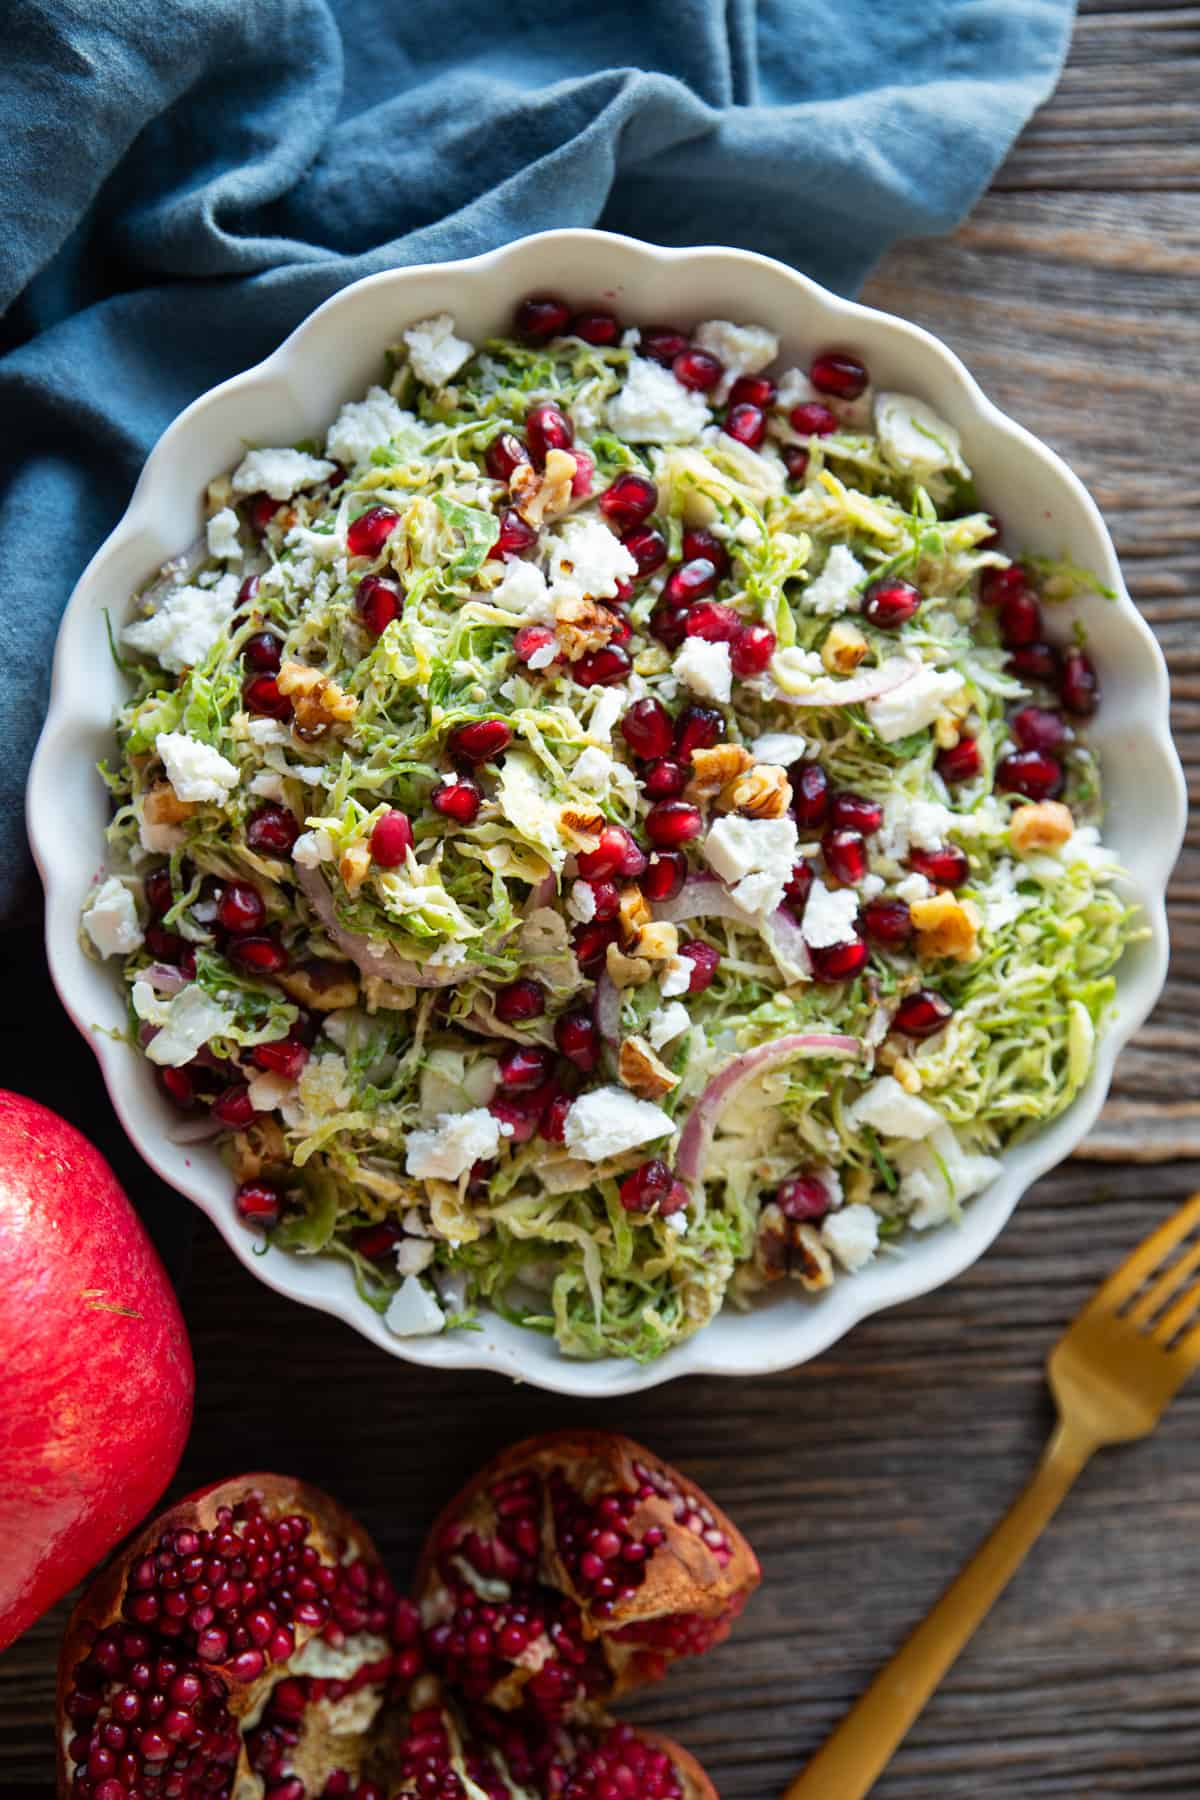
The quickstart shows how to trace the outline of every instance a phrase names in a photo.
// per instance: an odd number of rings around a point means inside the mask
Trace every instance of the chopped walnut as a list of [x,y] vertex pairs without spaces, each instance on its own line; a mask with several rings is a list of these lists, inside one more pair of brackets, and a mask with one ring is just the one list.
[[731,744],[719,744],[713,747],[697,749],[692,752],[692,777],[685,791],[685,798],[692,803],[700,803],[713,798],[729,783],[753,767],[753,757],[743,746]]
[[785,768],[777,765],[758,764],[723,787],[716,801],[716,810],[720,812],[736,811],[752,818],[775,819],[785,817],[792,803],[792,792]]
[[539,474],[529,462],[519,463],[510,477],[509,490],[521,518],[532,527],[539,528],[548,521],[565,513],[571,502],[573,481],[577,471],[576,458],[563,449],[551,449],[547,455],[543,472]]
[[557,641],[564,656],[573,663],[589,652],[604,647],[621,624],[617,614],[596,600],[582,599],[561,599],[556,603],[555,624]]
[[633,947],[637,956],[653,962],[671,961],[678,953],[678,927],[669,921],[656,921],[644,925],[637,933]]
[[288,1160],[283,1132],[278,1122],[269,1114],[258,1114],[244,1130],[235,1134],[232,1140],[232,1169],[239,1182],[257,1179],[269,1165],[284,1165]]
[[673,1075],[646,1040],[634,1034],[621,1042],[618,1058],[618,1074],[623,1085],[640,1098],[654,1100],[678,1085],[678,1078]]
[[615,943],[609,943],[606,952],[606,964],[608,975],[618,989],[643,985],[651,978],[652,968],[649,961],[641,957],[631,957],[624,954]]
[[560,809],[558,820],[559,832],[575,853],[595,850],[607,822],[603,815],[597,812],[586,812],[574,807],[565,806]]
[[1043,801],[1022,806],[1013,815],[1009,828],[1009,836],[1014,849],[1023,854],[1056,848],[1066,842],[1073,834],[1075,827],[1073,816],[1068,806],[1058,801]]
[[831,627],[820,652],[823,665],[828,673],[845,675],[853,672],[863,660],[869,649],[868,640],[857,626],[846,621],[838,621]]
[[345,692],[338,682],[307,665],[288,660],[283,664],[276,679],[279,692],[293,701],[293,729],[296,736],[306,741],[319,738],[332,728],[352,720],[358,708],[358,698]]
[[151,825],[169,825],[182,823],[196,812],[196,802],[180,800],[170,783],[164,780],[156,783],[147,790],[142,803],[142,815],[145,822]]
[[370,869],[371,863],[371,854],[369,845],[363,842],[349,845],[343,852],[338,863],[339,876],[350,895],[356,893],[362,885]]
[[619,902],[618,921],[623,941],[628,942],[637,937],[642,928],[650,923],[652,916],[650,907],[641,890],[636,884],[631,883],[621,890]]
[[959,961],[972,961],[978,953],[978,939],[981,920],[977,910],[969,901],[960,901],[952,892],[944,891],[911,903],[910,914],[916,933],[918,955],[925,960],[947,958]]
[[789,1220],[775,1203],[771,1202],[763,1210],[760,1217],[754,1252],[754,1267],[764,1281],[771,1282],[791,1274],[807,1291],[814,1292],[830,1287],[833,1279],[832,1260],[818,1233],[811,1224]]
[[325,1012],[344,1009],[355,1005],[359,996],[358,970],[352,964],[325,959],[317,959],[279,973],[275,978],[276,982],[293,1000],[310,1009]]
[[226,474],[213,479],[207,486],[206,495],[206,513],[210,517],[227,508],[235,505],[231,477]]

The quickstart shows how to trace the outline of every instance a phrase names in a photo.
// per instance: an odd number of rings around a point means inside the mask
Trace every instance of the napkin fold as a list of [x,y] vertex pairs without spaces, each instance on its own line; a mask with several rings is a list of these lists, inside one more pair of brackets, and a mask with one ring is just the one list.
[[199,392],[266,355],[308,311],[346,283],[383,268],[467,255],[553,225],[598,225],[667,244],[723,242],[772,254],[849,293],[893,240],[949,230],[979,196],[1021,125],[1053,88],[1069,41],[1073,0],[554,0],[251,0],[9,0],[0,73],[0,776],[0,920],[11,922],[34,903],[21,817],[23,781],[45,707],[53,639],[61,609],[83,565],[119,517],[147,452],[172,417]]

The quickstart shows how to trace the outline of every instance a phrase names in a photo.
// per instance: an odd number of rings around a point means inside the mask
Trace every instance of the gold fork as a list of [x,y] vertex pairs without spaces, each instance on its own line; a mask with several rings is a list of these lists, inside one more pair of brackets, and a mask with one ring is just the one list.
[[1032,1480],[996,1529],[790,1787],[783,1800],[863,1800],[940,1681],[1012,1577],[1093,1453],[1103,1446],[1147,1436],[1187,1377],[1200,1365],[1200,1325],[1191,1323],[1200,1303],[1200,1242],[1185,1243],[1200,1222],[1200,1194],[1196,1194],[1128,1256],[1071,1324],[1048,1358],[1048,1376],[1060,1418]]

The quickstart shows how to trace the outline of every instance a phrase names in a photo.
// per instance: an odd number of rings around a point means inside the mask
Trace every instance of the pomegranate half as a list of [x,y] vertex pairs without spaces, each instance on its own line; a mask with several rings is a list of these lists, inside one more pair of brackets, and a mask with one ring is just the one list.
[[63,1118],[23,1096],[0,1091],[0,1360],[4,1388],[0,1417],[0,1650],[85,1574],[155,1503],[177,1466],[190,1423],[194,1375],[187,1335],[170,1282],[137,1215],[99,1152]]

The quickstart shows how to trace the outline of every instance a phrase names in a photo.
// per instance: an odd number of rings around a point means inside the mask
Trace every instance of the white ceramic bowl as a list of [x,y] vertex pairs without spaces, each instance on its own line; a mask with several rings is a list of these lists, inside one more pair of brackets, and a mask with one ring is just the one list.
[[[590,230],[549,231],[467,261],[389,271],[362,280],[324,303],[266,361],[198,398],[166,431],[148,460],[127,512],[82,575],[64,616],[55,657],[51,703],[28,786],[29,834],[46,889],[48,961],[64,1005],[96,1051],[117,1114],[152,1168],[206,1212],[248,1269],[284,1295],[339,1316],[396,1357],[446,1369],[489,1368],[565,1394],[605,1396],[638,1390],[687,1373],[758,1375],[796,1365],[825,1350],[864,1316],[950,1281],[988,1248],[1030,1182],[1071,1153],[1101,1109],[1118,1051],[1154,1004],[1164,979],[1168,950],[1163,895],[1185,828],[1185,789],[1168,728],[1168,682],[1162,654],[1126,592],[1106,525],[1080,482],[1056,455],[991,404],[956,357],[931,335],[904,321],[840,299],[779,262],[729,248],[668,250]],[[878,386],[915,392],[957,427],[986,504],[1004,519],[1013,543],[1034,552],[1069,556],[1118,591],[1117,602],[1087,601],[1087,628],[1104,680],[1104,703],[1090,733],[1103,761],[1108,806],[1106,836],[1123,858],[1150,933],[1119,966],[1117,1010],[1100,1043],[1093,1076],[1070,1110],[1040,1135],[1005,1154],[1002,1177],[966,1208],[962,1224],[904,1240],[904,1253],[841,1280],[815,1304],[797,1292],[770,1295],[749,1315],[731,1311],[648,1367],[617,1359],[585,1364],[564,1358],[551,1340],[487,1316],[480,1331],[423,1339],[396,1339],[356,1295],[348,1269],[337,1261],[267,1251],[235,1219],[230,1178],[212,1147],[173,1144],[170,1113],[142,1056],[105,1034],[126,1024],[121,989],[111,970],[88,961],[76,942],[80,904],[103,861],[107,798],[94,764],[109,753],[122,684],[106,647],[104,610],[123,620],[132,591],[198,534],[205,483],[240,460],[246,443],[286,443],[321,435],[342,404],[378,377],[383,349],[411,321],[448,309],[471,339],[504,330],[518,297],[547,287],[575,302],[611,301],[629,321],[677,320],[685,325],[714,316],[764,323],[781,336],[785,366],[828,344],[844,344],[862,353]]]

